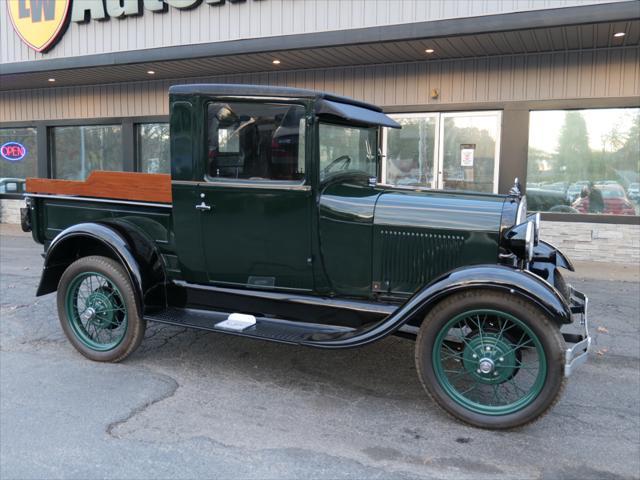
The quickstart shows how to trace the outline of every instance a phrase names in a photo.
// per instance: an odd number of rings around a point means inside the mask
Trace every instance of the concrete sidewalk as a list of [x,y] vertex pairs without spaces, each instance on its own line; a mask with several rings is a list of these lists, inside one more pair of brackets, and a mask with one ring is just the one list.
[[[591,280],[601,280],[631,282],[640,282],[640,266],[636,265],[619,264],[590,261],[573,261],[576,272],[563,272],[568,280],[586,279]],[[0,224],[0,236],[22,236],[31,238],[31,234],[22,232],[20,225],[10,224]]]

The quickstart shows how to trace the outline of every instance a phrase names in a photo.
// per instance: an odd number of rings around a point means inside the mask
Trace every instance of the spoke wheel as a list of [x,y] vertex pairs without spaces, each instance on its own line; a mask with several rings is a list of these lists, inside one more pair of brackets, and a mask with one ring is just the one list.
[[67,291],[66,298],[66,304],[67,318],[72,329],[80,341],[93,350],[102,351],[110,350],[118,346],[124,338],[127,330],[127,310],[121,293],[114,283],[102,274],[95,272],[85,272],[76,276],[72,281]]
[[441,301],[428,312],[421,326],[416,342],[416,366],[420,380],[427,392],[439,407],[463,422],[483,428],[508,429],[521,426],[540,418],[559,400],[565,382],[564,371],[564,341],[557,325],[531,302],[512,294],[486,290],[472,290],[454,294]]
[[[437,379],[445,391],[457,402],[469,410],[488,415],[503,415],[515,412],[531,403],[541,391],[545,381],[547,366],[546,356],[540,341],[533,331],[520,320],[511,314],[495,310],[479,309],[463,312],[452,319],[439,331],[433,351],[433,364]],[[462,351],[452,352],[447,339],[459,340]]]
[[70,342],[81,354],[92,360],[104,362],[119,362],[132,353],[142,341],[146,327],[146,322],[140,314],[140,301],[137,293],[127,272],[121,264],[112,259],[100,256],[82,257],[69,265],[60,278],[57,295],[58,311],[61,326]]

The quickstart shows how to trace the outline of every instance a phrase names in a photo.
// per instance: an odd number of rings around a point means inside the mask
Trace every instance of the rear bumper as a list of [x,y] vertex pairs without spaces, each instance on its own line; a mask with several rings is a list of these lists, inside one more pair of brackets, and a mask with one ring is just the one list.
[[591,346],[591,339],[588,328],[588,296],[569,285],[570,297],[570,305],[572,317],[579,319],[579,324],[581,331],[579,334],[562,333],[568,347],[565,351],[565,364],[564,371],[565,377],[569,377],[575,368],[586,362]]

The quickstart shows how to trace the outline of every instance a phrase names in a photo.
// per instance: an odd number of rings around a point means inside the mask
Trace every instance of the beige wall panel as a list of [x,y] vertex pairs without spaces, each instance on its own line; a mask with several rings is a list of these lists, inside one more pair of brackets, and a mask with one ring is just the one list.
[[[173,84],[207,82],[283,85],[328,91],[364,100],[384,106],[445,105],[449,104],[583,98],[607,98],[640,96],[640,47],[595,51],[550,53],[521,56],[507,56],[475,59],[451,60],[310,70],[231,75],[215,77],[153,81],[79,87],[57,87],[27,91],[9,91],[0,93],[0,122],[28,122],[40,120],[65,120],[70,119],[164,115],[168,113],[167,89]],[[439,99],[431,99],[432,88],[439,89]]]
[[191,10],[180,10],[173,8],[161,14],[144,11],[142,16],[80,24],[72,22],[57,46],[45,54],[36,53],[23,43],[13,29],[3,1],[0,10],[0,62],[6,63],[76,56],[180,45],[338,30],[475,16],[613,2],[622,0],[495,0],[491,1],[469,0],[248,0],[242,4],[214,7],[204,4]]

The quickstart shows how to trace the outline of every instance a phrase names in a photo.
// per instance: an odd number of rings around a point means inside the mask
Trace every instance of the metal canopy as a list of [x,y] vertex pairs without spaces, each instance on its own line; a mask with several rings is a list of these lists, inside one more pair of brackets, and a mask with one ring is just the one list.
[[[590,7],[575,7],[539,12],[527,12],[383,27],[362,30],[330,32],[243,40],[218,44],[201,44],[91,56],[0,65],[0,90],[9,90],[103,84],[161,79],[209,78],[213,76],[351,66],[517,54],[633,47],[640,45],[640,9],[636,1]],[[626,31],[625,37],[613,37],[616,31]],[[157,73],[152,76],[146,74],[150,69]],[[55,77],[55,83],[47,82],[49,77]],[[276,58],[281,62],[276,65],[271,62]],[[433,53],[426,53],[425,49],[433,49]],[[637,13],[629,17],[629,11]],[[525,24],[537,27],[525,28]]]

